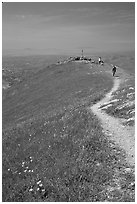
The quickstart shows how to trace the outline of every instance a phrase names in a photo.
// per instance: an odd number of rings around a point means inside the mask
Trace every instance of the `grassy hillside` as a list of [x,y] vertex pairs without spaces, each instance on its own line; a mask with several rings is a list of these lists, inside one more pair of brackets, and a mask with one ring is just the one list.
[[[8,90],[3,93],[3,123],[4,127],[9,123],[16,123],[42,114],[48,114],[48,113],[52,114],[53,112],[60,111],[61,109],[65,110],[69,106],[74,106],[81,105],[88,102],[89,100],[93,102],[95,100],[109,90],[112,85],[111,79],[104,75],[104,76],[99,75],[96,73],[94,74],[97,68],[89,69],[88,65],[79,64],[75,63],[67,63],[69,64],[64,64],[56,66],[57,65],[50,66],[45,68],[17,85],[12,87]],[[94,92],[96,88],[96,93]]]
[[39,71],[45,67],[45,68],[50,65],[54,64],[59,60],[67,59],[66,58],[66,56],[47,55],[45,56],[41,55],[39,56],[3,56],[2,60],[3,76],[3,81],[5,81],[11,85],[15,84],[20,81],[22,81],[27,78],[28,78]]
[[[135,122],[135,53],[133,52],[126,52],[124,53],[115,53],[104,56],[104,59],[107,63],[116,65],[121,68],[128,73],[128,77],[127,78],[122,84],[119,90],[114,93],[113,96],[112,103],[110,100],[109,104],[105,104],[103,108],[107,113],[113,116],[121,118],[125,120],[123,123],[123,125],[134,126]],[[119,71],[119,67],[117,71],[118,73]],[[106,106],[108,105],[109,107]]]
[[134,73],[135,75],[135,52],[124,52],[126,53],[121,53],[109,54],[105,56],[104,57],[105,61],[108,63],[113,64],[118,66],[124,70],[128,73],[133,75]]
[[[133,188],[134,176],[132,168],[130,172],[128,165],[124,163],[124,153],[120,149],[115,147],[112,141],[108,141],[103,132],[99,122],[89,108],[94,103],[101,99],[104,95],[112,86],[112,80],[106,72],[104,68],[97,65],[92,66],[87,64],[70,62],[70,63],[45,67],[27,78],[3,91],[3,186],[3,201],[16,202],[43,201],[62,202],[77,201],[75,202],[87,201],[91,202],[98,201],[134,201],[134,193]],[[117,186],[121,187],[120,191]]]

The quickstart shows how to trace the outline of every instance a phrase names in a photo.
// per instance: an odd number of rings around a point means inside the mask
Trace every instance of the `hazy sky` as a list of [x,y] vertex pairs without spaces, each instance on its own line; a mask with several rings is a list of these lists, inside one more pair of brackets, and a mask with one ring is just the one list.
[[10,2],[8,3],[4,2],[2,8],[2,32],[3,50],[21,49],[25,52],[42,52],[48,54],[62,54],[79,53],[82,48],[87,52],[106,51],[123,51],[134,50],[135,38],[135,3],[129,3],[111,2],[107,3],[103,2],[90,3],[80,2],[75,3],[73,2],[64,3],[66,2],[38,2],[40,3],[32,2]]

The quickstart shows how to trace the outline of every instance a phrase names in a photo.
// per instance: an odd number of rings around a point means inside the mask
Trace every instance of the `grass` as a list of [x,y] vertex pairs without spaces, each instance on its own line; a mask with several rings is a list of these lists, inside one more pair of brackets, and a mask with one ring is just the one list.
[[117,147],[113,142],[108,140],[103,133],[100,123],[88,107],[102,98],[107,91],[112,88],[112,80],[103,72],[100,73],[100,67],[96,66],[89,70],[89,65],[70,63],[63,65],[51,66],[41,70],[28,79],[25,79],[16,86],[15,85],[3,92],[3,186],[3,201],[8,202],[36,202],[40,201],[49,202],[73,202],[118,201],[129,202],[134,201],[134,169],[126,164],[124,159],[125,155],[123,151]]
[[[126,120],[122,123],[125,125],[132,126],[134,126],[135,110],[135,93],[134,86],[135,88],[134,79],[132,78],[122,85],[119,90],[114,93],[113,95],[112,104],[110,101],[111,106],[110,106],[105,109],[106,113],[115,117],[121,118]],[[101,106],[101,108],[105,107],[105,105],[103,106]],[[113,100],[117,100],[115,101],[113,103]]]
[[87,74],[89,70],[88,66],[80,64],[79,65],[74,63],[68,63],[68,64],[48,67],[40,71],[36,74],[20,83],[16,86],[14,86],[7,90],[3,93],[3,125],[6,126],[10,124],[12,125],[24,120],[24,121],[30,118],[45,114],[63,109],[71,105],[87,103],[87,100],[91,102],[97,100],[107,92],[112,84],[111,79],[104,75],[92,75],[92,72],[94,72],[94,69],[90,71],[91,75]]
[[112,54],[112,53],[105,55],[104,56],[105,63],[106,61],[107,63],[116,65],[126,71],[128,74],[133,75],[135,74],[135,52],[133,51],[129,52],[115,53]]
[[[15,202],[41,201],[50,202],[48,201],[61,202],[75,201],[79,202],[83,201],[119,201],[122,197],[122,201],[134,201],[133,189],[128,190],[130,194],[127,198],[126,191],[134,180],[134,176],[131,172],[127,174],[122,172],[128,167],[124,166],[123,165],[124,154],[118,149],[111,147],[110,144],[103,134],[98,121],[89,111],[81,107],[66,113],[57,115],[47,119],[49,120],[36,121],[30,124],[26,124],[24,127],[16,128],[5,133],[2,135],[7,139],[3,143],[4,154],[3,155],[3,200]],[[110,192],[108,187],[116,186],[115,177],[120,178],[120,185],[123,185],[122,190]],[[115,175],[118,170],[120,175]],[[38,184],[39,180],[42,185]],[[34,189],[31,192],[30,189]],[[107,196],[111,194],[111,197]],[[128,179],[125,177],[129,176]],[[23,162],[25,163],[23,167]]]
[[45,56],[39,55],[41,56],[18,56],[14,57],[8,56],[4,56],[2,59],[3,74],[3,80],[4,80],[9,83],[10,86],[16,85],[17,83],[22,81],[27,78],[29,78],[34,74],[38,72],[43,69],[43,67],[51,66],[57,62],[57,60],[62,60],[66,58],[66,56],[59,56],[53,55]]

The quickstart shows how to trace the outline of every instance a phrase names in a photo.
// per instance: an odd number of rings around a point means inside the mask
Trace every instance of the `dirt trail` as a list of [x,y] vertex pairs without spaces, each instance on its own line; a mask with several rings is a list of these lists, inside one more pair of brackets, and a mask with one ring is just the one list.
[[127,127],[122,125],[121,120],[120,118],[117,118],[110,116],[100,109],[100,106],[109,101],[112,97],[112,93],[116,91],[120,86],[121,81],[122,83],[122,78],[119,78],[115,77],[114,79],[114,83],[113,87],[110,92],[106,94],[105,98],[104,98],[100,101],[94,105],[90,107],[92,111],[100,120],[103,128],[106,135],[108,135],[111,140],[115,141],[115,144],[125,150],[126,154],[126,160],[128,164],[133,165],[135,164],[135,149],[134,144],[135,146],[134,132],[134,128],[132,128],[128,126]]

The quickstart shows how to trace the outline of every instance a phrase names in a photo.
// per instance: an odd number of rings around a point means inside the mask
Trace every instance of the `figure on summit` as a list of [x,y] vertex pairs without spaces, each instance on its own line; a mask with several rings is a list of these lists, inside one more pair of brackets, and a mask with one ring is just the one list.
[[98,59],[98,64],[101,65],[99,64],[104,65],[104,62],[101,58],[100,56]]
[[99,57],[98,62],[100,64],[101,64],[101,60],[102,62],[101,57]]

